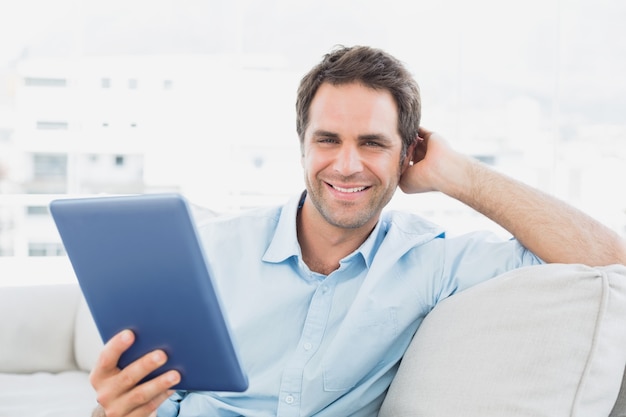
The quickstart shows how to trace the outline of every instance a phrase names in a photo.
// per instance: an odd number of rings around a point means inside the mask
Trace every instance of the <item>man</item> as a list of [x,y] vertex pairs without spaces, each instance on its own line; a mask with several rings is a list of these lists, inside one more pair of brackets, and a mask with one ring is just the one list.
[[[545,194],[506,177],[451,149],[439,135],[420,127],[420,100],[418,86],[400,62],[382,51],[366,47],[335,49],[303,78],[297,96],[297,123],[306,191],[282,207],[262,209],[206,222],[199,230],[219,288],[251,387],[244,393],[173,392],[169,389],[179,381],[175,370],[138,385],[139,380],[168,360],[162,351],[154,351],[122,370],[115,367],[121,353],[134,342],[131,331],[121,332],[106,344],[90,377],[101,405],[93,415],[113,417],[133,416],[190,416],[375,416],[404,351],[425,315],[442,299],[507,270],[543,262],[576,263],[602,265],[626,262],[626,244],[615,233],[577,210]],[[502,241],[482,232],[448,239],[440,228],[415,215],[383,210],[398,186],[406,193],[438,191],[467,204],[507,229],[516,239]]]

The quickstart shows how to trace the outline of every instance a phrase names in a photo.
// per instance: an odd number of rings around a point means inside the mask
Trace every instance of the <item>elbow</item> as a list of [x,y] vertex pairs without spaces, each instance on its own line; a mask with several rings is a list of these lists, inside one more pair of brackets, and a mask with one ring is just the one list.
[[599,255],[594,263],[597,265],[589,265],[592,266],[604,266],[617,264],[626,265],[626,240],[618,236],[611,245],[611,243],[606,241],[606,245],[603,251],[597,253]]
[[618,242],[616,253],[616,263],[624,265],[626,265],[626,239],[624,239],[620,238]]

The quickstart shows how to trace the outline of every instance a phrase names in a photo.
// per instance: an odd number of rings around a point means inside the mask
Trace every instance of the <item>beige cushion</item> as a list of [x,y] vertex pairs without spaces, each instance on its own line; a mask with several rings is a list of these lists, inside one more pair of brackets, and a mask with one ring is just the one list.
[[75,340],[74,345],[76,360],[79,369],[89,372],[95,365],[103,345],[103,343],[89,309],[85,300],[81,295],[77,311],[75,325]]
[[[453,416],[476,417],[557,417],[561,416],[594,417],[608,416],[617,400],[626,363],[626,267],[622,265],[598,268],[575,265],[547,264],[512,271],[444,300],[424,320],[403,360],[398,373],[391,386],[380,413],[381,417],[417,416],[424,417],[448,417]],[[625,412],[615,409],[614,416],[622,416]]]
[[79,371],[67,371],[58,373],[39,372],[31,374],[10,374],[0,373],[0,417],[89,417],[97,405],[95,392],[89,383],[87,373]]
[[4,287],[0,293],[0,372],[11,373],[26,373],[40,371],[55,372],[76,369],[73,341],[76,309],[80,292],[76,285],[68,284],[66,285],[50,285],[15,287]]

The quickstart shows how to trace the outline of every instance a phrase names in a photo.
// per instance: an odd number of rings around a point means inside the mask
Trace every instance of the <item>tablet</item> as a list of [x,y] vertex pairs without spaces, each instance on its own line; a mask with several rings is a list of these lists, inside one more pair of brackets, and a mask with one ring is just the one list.
[[170,369],[177,369],[183,378],[173,389],[241,392],[247,389],[248,383],[246,374],[242,368],[218,294],[213,284],[209,267],[194,225],[190,207],[185,198],[175,194],[156,194],[58,199],[49,203],[51,213],[87,304],[104,343],[123,329],[130,329],[136,334],[136,342],[121,356],[118,366],[122,368],[153,349],[162,349],[168,354],[168,363],[144,378],[150,379]]

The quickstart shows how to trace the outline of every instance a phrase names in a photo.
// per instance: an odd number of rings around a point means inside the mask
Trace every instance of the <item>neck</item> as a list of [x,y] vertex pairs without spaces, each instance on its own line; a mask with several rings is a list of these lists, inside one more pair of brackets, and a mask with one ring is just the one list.
[[312,208],[309,202],[301,206],[296,219],[298,241],[301,248],[303,260],[312,271],[327,275],[339,268],[339,261],[356,250],[368,237],[373,229],[346,229],[332,225],[325,221],[315,221],[316,216],[320,217],[319,213]]

